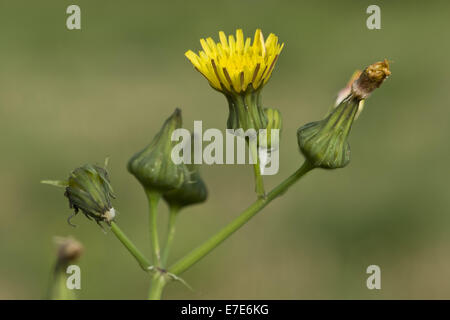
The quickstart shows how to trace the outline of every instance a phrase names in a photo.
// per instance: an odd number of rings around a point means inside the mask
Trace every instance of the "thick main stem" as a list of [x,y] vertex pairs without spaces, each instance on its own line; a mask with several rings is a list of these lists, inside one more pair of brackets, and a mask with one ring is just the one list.
[[264,198],[260,198],[244,211],[234,220],[217,233],[210,238],[201,245],[189,253],[183,258],[170,267],[168,271],[173,274],[179,275],[185,271],[205,256],[241,227],[253,217],[257,213],[263,209],[270,202],[282,194],[292,185],[307,173],[314,168],[308,161],[305,161],[303,165],[293,174],[276,187]]
[[149,231],[151,240],[152,252],[152,261],[155,266],[161,266],[160,251],[158,235],[157,228],[157,206],[160,198],[160,194],[152,191],[148,191],[147,196],[149,204]]
[[150,300],[160,300],[161,298],[162,292],[166,283],[166,280],[163,275],[159,272],[158,272],[153,276],[152,280],[148,298]]
[[150,262],[139,250],[134,244],[123,232],[114,221],[110,223],[111,229],[112,231],[121,242],[126,248],[135,258],[139,264],[141,268],[145,271],[148,271],[148,267],[152,266],[151,265]]

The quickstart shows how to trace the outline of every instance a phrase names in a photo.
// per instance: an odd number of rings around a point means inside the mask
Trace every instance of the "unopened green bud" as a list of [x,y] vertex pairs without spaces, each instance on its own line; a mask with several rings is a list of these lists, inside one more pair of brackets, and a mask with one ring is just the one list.
[[180,187],[183,183],[187,174],[187,168],[183,165],[177,165],[172,161],[171,156],[172,149],[178,142],[170,139],[174,130],[181,128],[182,121],[181,114],[181,110],[176,109],[174,113],[166,120],[162,128],[149,145],[141,151],[135,154],[128,162],[128,171],[135,176],[147,191],[163,192]]
[[353,79],[347,87],[348,92],[346,96],[338,98],[338,105],[332,109],[326,118],[320,121],[309,123],[298,129],[297,133],[298,143],[300,150],[309,162],[315,167],[330,169],[341,168],[346,166],[350,160],[350,147],[347,141],[353,122],[357,114],[362,108],[364,101],[390,74],[388,62],[385,60],[371,65],[362,72],[357,79]]
[[65,195],[69,200],[70,206],[74,209],[76,214],[80,209],[88,218],[92,218],[98,222],[102,221],[111,222],[114,218],[116,213],[110,201],[115,198],[106,169],[95,165],[90,165],[88,164],[74,170],[68,180],[68,186],[66,189]]
[[[200,175],[199,169],[199,165],[193,164],[185,164],[188,174],[185,180],[181,186],[175,189],[169,191],[163,194],[164,199],[170,206],[179,208],[204,202],[207,198],[208,193],[206,185],[202,179]],[[191,134],[190,144],[191,150],[191,154],[194,154],[194,147],[195,143],[193,143],[194,139],[199,139]]]
[[[259,145],[264,148],[269,149],[277,149],[279,145],[279,134],[281,130],[282,126],[282,120],[280,111],[276,109],[270,108],[265,108],[264,111],[266,115],[267,119],[267,123],[266,132],[262,131],[259,135]],[[272,133],[273,135],[272,129],[279,130],[277,138],[272,141]]]
[[207,188],[198,171],[198,169],[194,168],[189,175],[189,179],[184,181],[184,182],[180,187],[170,191],[166,192],[163,196],[167,203],[171,206],[175,206],[179,208],[204,202],[207,198],[208,193]]
[[111,186],[108,174],[105,168],[95,165],[87,164],[74,170],[69,177],[67,181],[41,181],[44,183],[58,186],[65,187],[65,191],[64,195],[68,198],[70,208],[74,209],[74,213],[69,219],[69,223],[71,218],[81,210],[86,217],[94,220],[98,223],[103,221],[109,224],[116,217],[116,210],[112,207],[111,200],[115,197]]

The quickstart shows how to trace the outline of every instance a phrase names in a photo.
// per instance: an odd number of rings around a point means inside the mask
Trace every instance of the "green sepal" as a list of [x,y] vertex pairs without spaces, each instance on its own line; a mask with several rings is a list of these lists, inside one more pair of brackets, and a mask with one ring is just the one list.
[[229,106],[229,114],[227,122],[227,128],[236,130],[243,129],[245,132],[249,129],[254,129],[258,133],[259,129],[263,129],[267,127],[267,123],[268,121],[265,113],[262,107],[261,100],[261,89],[255,90],[250,87],[247,91],[239,94],[227,94],[226,96]]

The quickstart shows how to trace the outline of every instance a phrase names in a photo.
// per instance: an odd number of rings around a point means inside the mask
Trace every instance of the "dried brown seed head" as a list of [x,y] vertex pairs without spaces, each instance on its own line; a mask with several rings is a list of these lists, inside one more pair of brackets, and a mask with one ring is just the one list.
[[352,92],[355,97],[362,100],[366,98],[377,88],[382,84],[385,79],[391,75],[389,68],[389,64],[387,58],[383,61],[374,63],[366,68],[361,74],[357,80],[353,82],[352,87]]

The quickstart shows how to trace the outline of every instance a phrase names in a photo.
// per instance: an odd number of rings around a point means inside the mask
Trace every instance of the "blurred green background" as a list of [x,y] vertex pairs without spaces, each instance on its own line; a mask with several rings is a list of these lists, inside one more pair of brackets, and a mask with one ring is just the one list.
[[[0,299],[43,299],[56,250],[51,237],[73,235],[85,245],[85,253],[79,262],[82,272],[81,299],[145,299],[149,280],[110,231],[106,234],[81,215],[72,220],[79,227],[71,228],[66,221],[71,212],[62,190],[40,184],[39,180],[65,178],[73,168],[86,163],[101,163],[109,155],[111,179],[118,197],[114,204],[119,211],[118,224],[150,256],[145,195],[136,180],[125,170],[128,158],[147,144],[176,106],[182,108],[185,126],[192,129],[194,120],[203,120],[203,128],[225,128],[228,108],[223,96],[213,91],[182,54],[188,49],[200,50],[200,37],[218,38],[219,29],[231,33],[241,27],[248,36],[257,28],[277,34],[285,46],[271,80],[264,90],[264,105],[280,108],[284,118],[279,174],[264,178],[269,189],[299,167],[303,160],[297,149],[295,131],[301,124],[322,118],[354,70],[385,58],[392,60],[392,76],[369,100],[350,137],[352,160],[347,168],[333,171],[315,170],[182,277],[196,289],[193,293],[177,282],[168,286],[164,297],[170,299],[351,299],[450,298],[450,273],[449,110],[450,83],[449,2],[351,1],[104,1],[36,1],[12,0],[0,2],[0,186],[1,202],[0,225]],[[248,166],[203,166],[202,172],[211,193],[207,203],[184,210],[181,214],[171,261],[183,255],[228,222],[254,200],[252,169]],[[65,25],[67,6],[74,3],[82,8],[82,31],[68,31]],[[366,289],[366,268],[373,263],[382,267],[382,290]],[[381,5],[382,30],[366,29],[366,8],[371,4]],[[167,209],[160,205],[161,230],[165,230]]]

